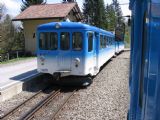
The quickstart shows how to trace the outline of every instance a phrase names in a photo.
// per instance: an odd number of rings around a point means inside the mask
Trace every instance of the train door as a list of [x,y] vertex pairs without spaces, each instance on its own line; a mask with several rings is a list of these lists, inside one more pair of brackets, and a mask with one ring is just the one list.
[[147,52],[147,46],[148,42],[147,35],[147,26],[146,22],[147,18],[147,12],[144,13],[143,21],[143,25],[142,38],[142,43],[141,58],[141,64],[140,68],[141,66],[140,74],[139,89],[139,101],[138,103],[141,110],[142,111],[146,110],[145,109],[146,97],[144,93],[144,87],[145,79],[147,76],[146,74],[148,70],[147,65],[147,60],[148,62],[146,54]]
[[72,58],[71,69],[72,73],[80,75],[81,74],[83,74],[84,68],[83,69],[84,60],[83,62],[84,58],[84,53],[83,55],[84,51],[84,42],[85,44],[84,37],[84,32],[83,34],[82,30],[76,30],[74,29],[70,32],[72,32]]
[[95,32],[95,47],[96,61],[96,68],[98,73],[99,71],[98,65],[99,67],[98,62],[99,58],[98,53],[99,55],[98,51],[99,53],[99,43],[100,45],[99,40],[99,33]]
[[67,32],[62,32],[61,31],[59,40],[60,42],[60,49],[58,59],[59,57],[58,61],[59,65],[59,71],[68,72],[71,70],[71,49],[70,51],[71,47],[70,48],[71,44],[71,37],[70,32],[65,31]]
[[[148,4],[150,5],[150,9],[148,13],[148,17],[146,16],[147,19],[145,20],[146,24],[149,29],[150,30],[146,29],[145,30],[148,35],[145,40],[148,40],[149,42],[146,46],[146,51],[148,46],[149,46],[148,55],[147,59],[144,60],[144,73],[147,73],[147,76],[144,74],[145,78],[144,78],[144,92],[145,94],[143,96],[144,106],[142,106],[144,110],[144,119],[160,120],[160,114],[159,116],[160,110],[159,102],[160,100],[160,93],[159,95],[160,87],[160,81],[159,83],[160,78],[160,74],[159,70],[160,66],[160,49],[159,44],[160,44],[159,40],[160,26],[160,1],[158,0],[153,0],[152,3]],[[147,70],[147,72],[145,67],[146,66],[146,62],[148,66]],[[148,78],[146,79],[145,80],[146,77]],[[149,21],[148,19],[149,17]]]
[[93,42],[93,57],[94,67],[94,71],[96,75],[99,71],[98,66],[98,59],[97,46],[98,45],[97,42],[98,41],[96,36],[98,36],[95,34],[98,34],[94,32],[93,35],[94,33]]
[[91,75],[93,75],[97,74],[95,73],[96,59],[96,52],[95,45],[96,47],[95,42],[95,37],[94,32],[89,32],[87,33],[88,39],[88,56],[89,58],[87,66],[89,67],[90,71],[89,72],[93,74]]

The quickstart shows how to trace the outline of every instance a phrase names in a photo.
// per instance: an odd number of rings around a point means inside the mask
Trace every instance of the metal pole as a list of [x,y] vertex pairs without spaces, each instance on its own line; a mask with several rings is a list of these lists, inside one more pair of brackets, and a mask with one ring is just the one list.
[[17,54],[17,58],[19,58],[18,51],[16,52]]
[[9,62],[9,53],[7,53],[7,58]]

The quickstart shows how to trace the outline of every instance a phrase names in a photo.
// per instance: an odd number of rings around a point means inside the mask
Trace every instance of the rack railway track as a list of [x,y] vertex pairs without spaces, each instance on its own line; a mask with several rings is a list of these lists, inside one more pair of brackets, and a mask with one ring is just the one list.
[[[39,104],[36,106],[24,116],[20,119],[23,120],[30,120],[34,118],[35,116],[36,118],[36,113],[41,112],[41,108],[43,112],[43,107],[48,107],[46,106],[52,102],[54,102],[55,98],[56,98],[61,94],[63,94],[59,91],[61,90],[57,90],[57,91],[52,93],[45,99]],[[57,110],[56,108],[56,112],[53,112],[53,113],[50,117],[51,120],[54,120],[56,116],[57,114],[58,116],[58,114],[70,99],[75,93],[77,90],[78,89],[74,90],[66,97],[68,98],[64,100],[58,108]]]
[[[39,102],[33,106],[32,107],[31,109],[24,114],[22,115],[18,113],[17,114],[19,115],[15,117],[17,118],[18,116],[18,120],[30,120],[34,118],[35,116],[36,118],[36,114],[42,111],[44,107],[48,107],[46,106],[51,103],[56,98],[61,94],[62,94],[61,91],[63,89],[56,89],[58,90],[54,90],[48,95]],[[7,119],[12,118],[12,114],[13,115],[21,109],[23,110],[23,107],[31,103],[29,102],[32,101],[32,100],[37,98],[43,91],[44,90],[41,90],[36,93],[36,94],[32,96],[28,99],[21,103],[17,106],[12,109],[4,115],[2,116],[0,116],[0,120],[9,120]],[[53,120],[56,116],[61,110],[69,100],[75,93],[78,89],[76,89],[72,91],[67,97],[68,98],[64,100],[58,108],[57,110],[56,108],[56,112],[52,112],[54,113],[50,116],[51,117],[49,118]]]

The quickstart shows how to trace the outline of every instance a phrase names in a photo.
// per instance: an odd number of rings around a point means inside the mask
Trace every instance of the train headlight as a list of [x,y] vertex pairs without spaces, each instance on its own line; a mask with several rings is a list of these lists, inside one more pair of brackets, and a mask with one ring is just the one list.
[[56,29],[58,29],[62,26],[61,25],[60,23],[56,23],[55,26]]
[[75,63],[75,67],[78,67],[80,63],[80,59],[79,58],[75,58],[74,61]]
[[39,58],[41,62],[41,65],[44,65],[45,57],[44,56],[40,56],[40,58]]

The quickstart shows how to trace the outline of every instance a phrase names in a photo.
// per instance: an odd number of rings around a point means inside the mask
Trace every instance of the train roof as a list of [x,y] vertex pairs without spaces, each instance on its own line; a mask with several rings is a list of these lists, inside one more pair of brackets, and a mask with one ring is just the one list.
[[[112,33],[112,32],[101,29],[97,27],[82,23],[78,22],[52,22],[44,24],[38,26],[37,30],[48,30],[59,29],[59,28],[64,29],[81,29],[92,30],[96,32],[99,32],[113,36],[115,35]],[[56,28],[57,26],[58,28]]]

